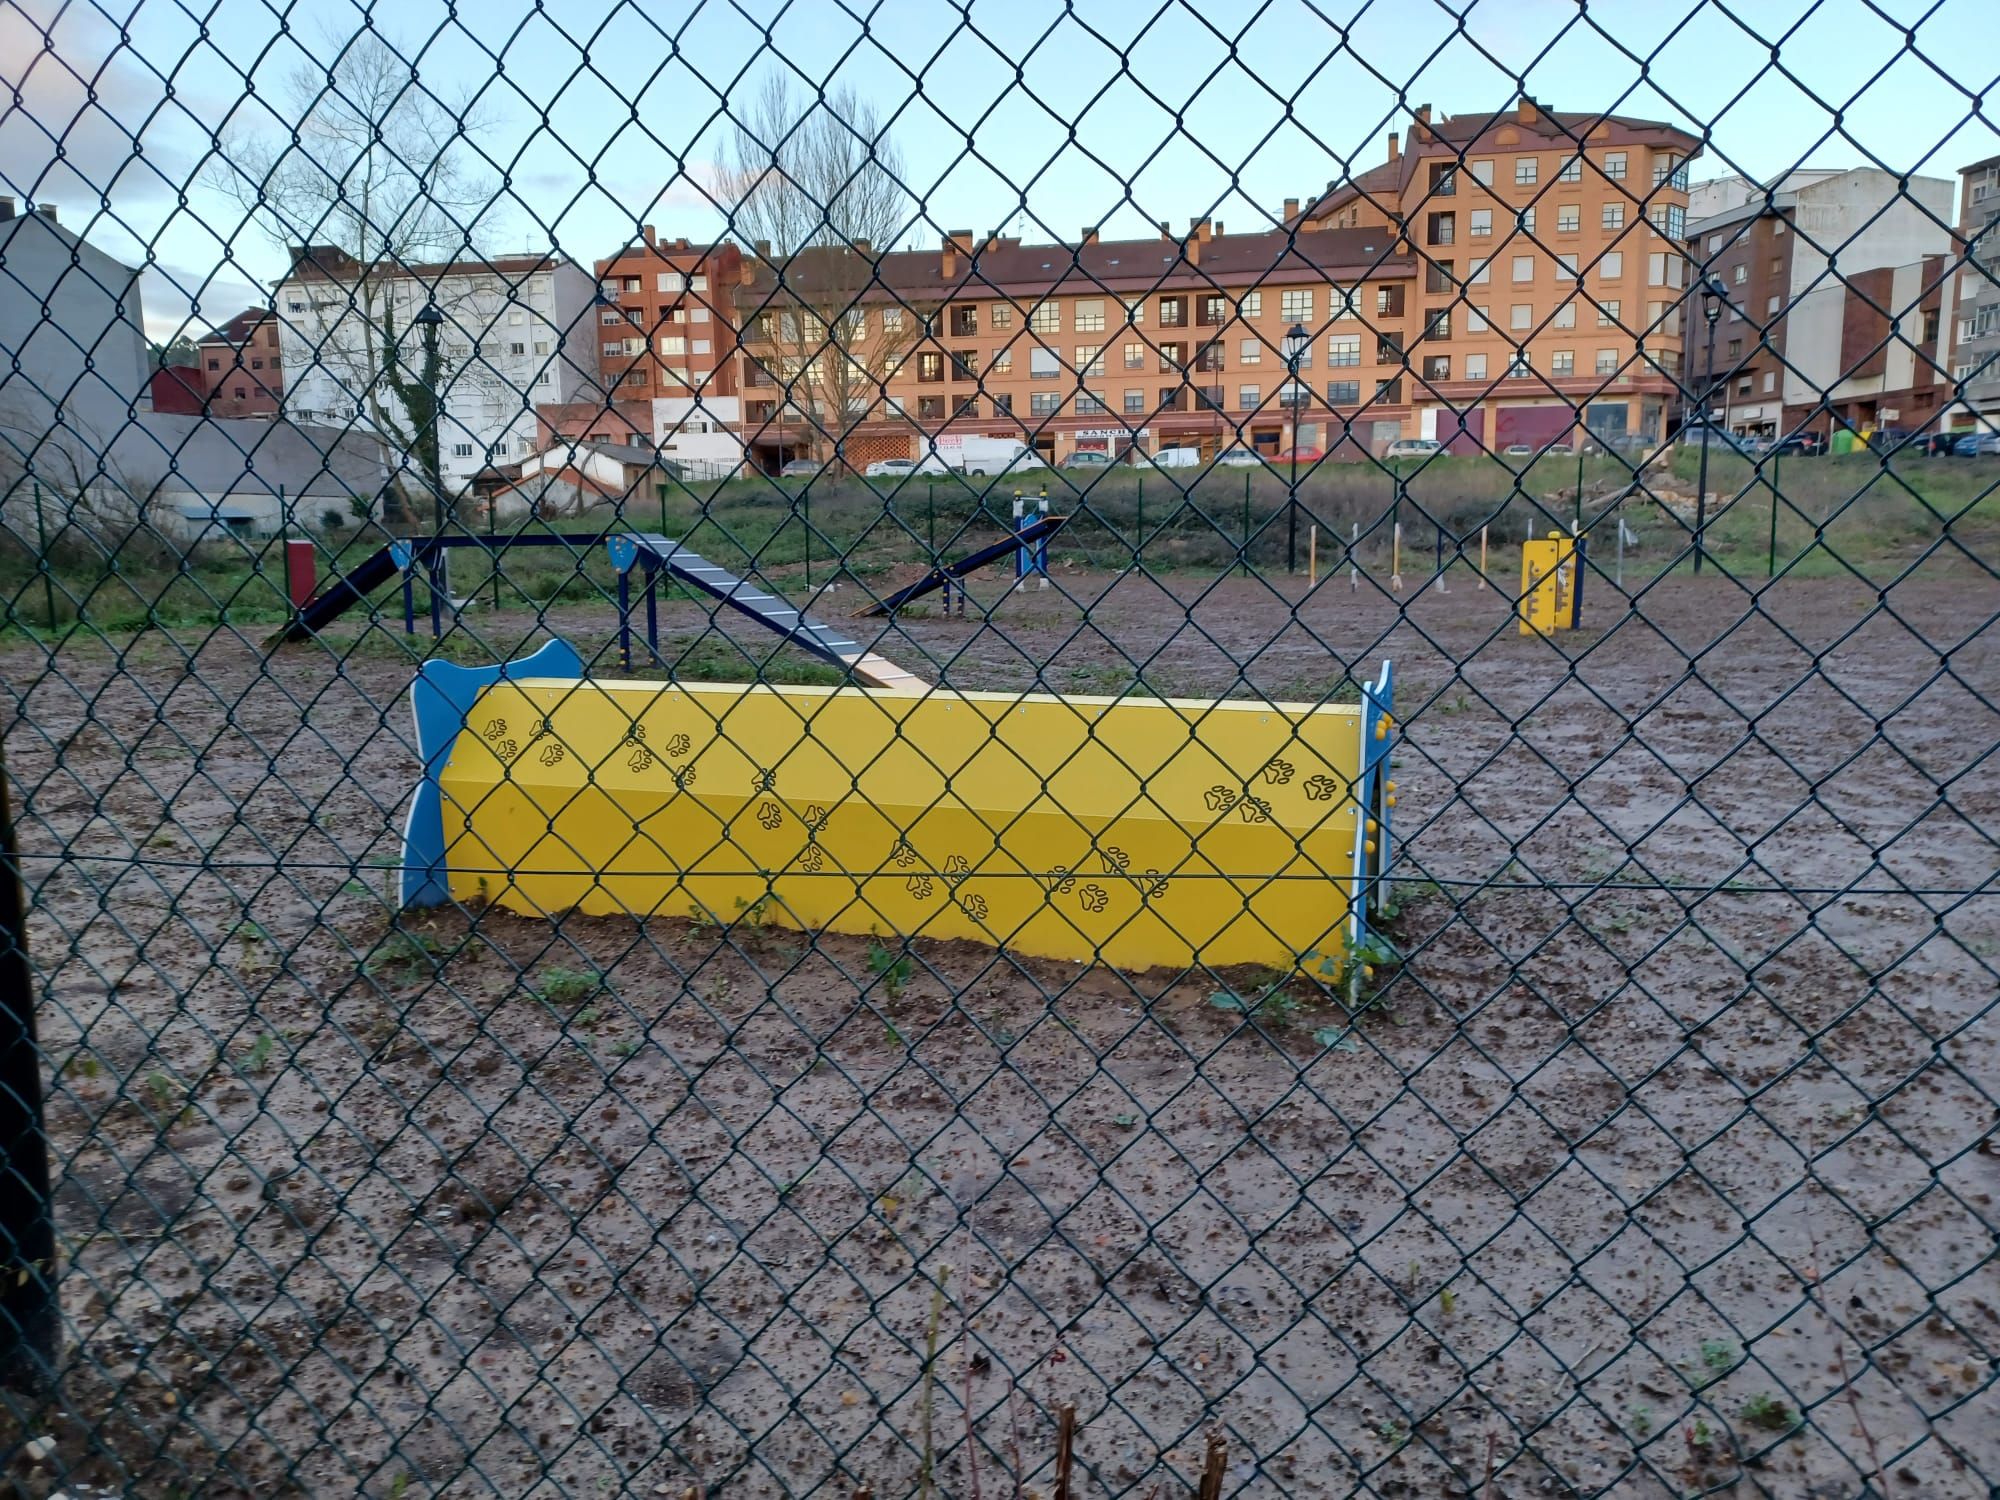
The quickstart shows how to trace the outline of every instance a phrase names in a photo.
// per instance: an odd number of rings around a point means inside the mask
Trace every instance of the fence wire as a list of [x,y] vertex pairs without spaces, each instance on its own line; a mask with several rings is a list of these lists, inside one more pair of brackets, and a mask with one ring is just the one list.
[[1989,1496],[2000,1483],[1994,1011],[2000,991],[2000,375],[2000,146],[1982,108],[1977,6],[1795,5],[1778,21],[1706,1],[1680,15],[1201,8],[502,7],[489,14],[35,6],[7,0],[0,135],[0,671],[5,683],[0,999],[0,1427],[13,1494],[107,1495]]

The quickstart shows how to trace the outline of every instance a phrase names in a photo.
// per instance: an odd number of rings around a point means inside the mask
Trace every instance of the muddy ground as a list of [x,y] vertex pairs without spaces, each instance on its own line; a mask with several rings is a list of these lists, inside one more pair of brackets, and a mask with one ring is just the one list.
[[[59,1188],[66,1342],[56,1455],[22,1482],[81,1495],[757,1495],[916,1491],[928,1440],[943,1493],[1007,1495],[1018,1470],[1049,1492],[1055,1405],[1079,1409],[1079,1495],[1184,1494],[1211,1422],[1228,1434],[1232,1495],[1408,1496],[1985,1496],[2000,1477],[1993,1010],[2000,985],[2000,657],[1993,581],[1917,574],[1886,592],[1848,580],[1791,581],[1760,597],[1729,580],[1672,578],[1631,601],[1594,582],[1586,629],[1558,645],[1517,635],[1500,596],[1457,581],[1444,593],[1062,575],[1048,592],[982,595],[974,619],[907,618],[881,648],[960,687],[1117,691],[1320,697],[1392,655],[1400,673],[1401,967],[1358,1015],[1295,983],[1249,1016],[1214,1002],[1258,977],[1115,973],[918,940],[907,956],[768,928],[451,914],[392,926],[384,880],[412,776],[401,629],[358,627],[265,660],[249,631],[7,646],[7,756],[30,879]],[[604,609],[467,616],[466,660],[533,643],[542,624],[603,650]],[[705,616],[686,600],[665,609],[668,641],[717,658]]]

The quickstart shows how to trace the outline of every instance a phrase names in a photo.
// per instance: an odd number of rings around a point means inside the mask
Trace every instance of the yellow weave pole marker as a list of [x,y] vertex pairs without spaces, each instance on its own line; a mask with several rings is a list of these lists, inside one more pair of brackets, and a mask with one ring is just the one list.
[[1026,954],[1135,968],[1258,962],[1288,971],[1338,943],[1354,877],[1358,815],[1351,791],[1362,768],[1361,706],[1064,697],[530,678],[498,682],[479,692],[438,778],[450,895],[538,915],[563,912],[724,920],[759,902],[769,921],[802,929],[972,939]]
[[1402,528],[1399,521],[1393,524],[1391,589],[1400,593],[1404,587],[1400,569],[1400,555],[1402,539]]
[[1546,635],[1573,628],[1572,598],[1576,582],[1576,539],[1559,532],[1550,532],[1547,538],[1523,542],[1521,592],[1517,606],[1520,633]]

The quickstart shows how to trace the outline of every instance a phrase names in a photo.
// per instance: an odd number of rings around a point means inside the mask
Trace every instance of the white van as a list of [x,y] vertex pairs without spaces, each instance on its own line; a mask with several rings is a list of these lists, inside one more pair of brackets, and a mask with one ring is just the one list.
[[1129,462],[1136,467],[1177,468],[1193,468],[1199,464],[1199,449],[1190,447],[1176,447],[1149,454],[1135,448],[1129,453]]
[[1045,468],[1046,464],[1036,452],[1019,439],[947,434],[936,438],[936,453],[950,468],[969,475],[998,475]]

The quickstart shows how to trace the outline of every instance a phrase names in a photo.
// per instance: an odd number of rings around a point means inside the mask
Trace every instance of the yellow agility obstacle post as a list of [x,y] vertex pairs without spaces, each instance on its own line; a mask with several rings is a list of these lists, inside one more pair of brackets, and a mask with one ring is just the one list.
[[484,670],[427,662],[414,694],[426,771],[406,834],[405,904],[490,901],[520,912],[722,918],[756,905],[768,920],[801,929],[971,939],[1026,954],[1134,967],[1257,962],[1288,969],[1362,939],[1389,860],[1390,667],[1355,706],[1224,702],[587,680],[568,647],[553,643],[526,661]]
[[1581,616],[1581,560],[1577,538],[1551,531],[1546,539],[1524,541],[1521,590],[1517,603],[1520,634],[1546,634],[1578,627]]

